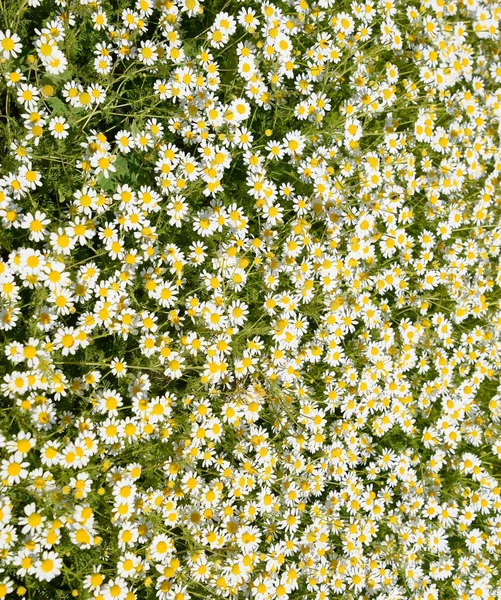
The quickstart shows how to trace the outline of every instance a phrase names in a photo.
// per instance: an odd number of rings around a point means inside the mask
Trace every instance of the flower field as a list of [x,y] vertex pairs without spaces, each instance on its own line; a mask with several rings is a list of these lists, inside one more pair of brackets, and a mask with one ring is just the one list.
[[128,600],[332,600],[501,600],[501,1],[487,0],[0,0],[0,598]]

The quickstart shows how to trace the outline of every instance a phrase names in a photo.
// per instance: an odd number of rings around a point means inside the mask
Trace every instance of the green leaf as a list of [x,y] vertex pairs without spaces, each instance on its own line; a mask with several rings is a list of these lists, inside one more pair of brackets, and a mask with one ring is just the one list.
[[66,116],[69,114],[69,110],[67,106],[63,101],[56,97],[49,97],[45,98],[45,102],[51,107],[53,115],[57,115]]
[[118,155],[114,163],[116,170],[115,176],[119,177],[121,176],[125,176],[129,174],[129,170],[127,161],[124,156],[120,155]]
[[112,177],[111,173],[109,177],[105,177],[103,173],[100,173],[97,177],[97,183],[102,190],[106,192],[110,192],[115,189],[115,184],[113,176]]
[[42,85],[50,84],[57,86],[58,83],[63,83],[71,79],[73,75],[73,71],[69,66],[63,73],[57,74],[46,74],[42,77],[41,81]]
[[137,124],[137,121],[134,119],[132,122],[130,130],[133,136],[136,136],[139,132],[140,131]]

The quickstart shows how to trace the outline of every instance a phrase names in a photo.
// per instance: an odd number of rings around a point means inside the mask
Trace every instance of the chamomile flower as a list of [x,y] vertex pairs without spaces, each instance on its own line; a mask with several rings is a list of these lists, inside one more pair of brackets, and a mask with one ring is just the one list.
[[52,119],[49,123],[49,130],[55,139],[63,139],[67,137],[68,133],[69,126],[65,119],[61,117],[56,117]]
[[17,34],[13,32],[8,28],[5,32],[0,30],[0,46],[3,58],[8,59],[11,57],[16,58],[22,50],[21,38]]
[[21,223],[21,227],[28,230],[30,240],[37,242],[42,241],[46,236],[48,232],[46,228],[51,222],[45,213],[36,210],[35,213],[26,213]]

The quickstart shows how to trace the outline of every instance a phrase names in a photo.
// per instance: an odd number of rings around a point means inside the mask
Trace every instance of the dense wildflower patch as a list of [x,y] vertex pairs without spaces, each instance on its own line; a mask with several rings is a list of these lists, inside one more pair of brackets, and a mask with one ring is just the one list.
[[501,505],[501,145],[501,3],[496,0],[288,0],[223,2],[219,0],[3,0],[0,4],[0,154],[0,598],[126,600],[251,599],[500,599]]

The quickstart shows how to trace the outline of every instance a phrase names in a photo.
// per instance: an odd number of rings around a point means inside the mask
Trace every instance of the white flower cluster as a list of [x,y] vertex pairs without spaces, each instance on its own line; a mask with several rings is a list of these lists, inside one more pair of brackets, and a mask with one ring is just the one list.
[[501,122],[501,3],[497,0],[248,1],[144,0],[116,3],[101,0],[30,0],[15,7],[0,3],[6,27],[0,34],[3,159],[0,186],[0,597],[187,600],[191,598],[435,600],[442,598],[501,600],[499,557],[501,549]]

